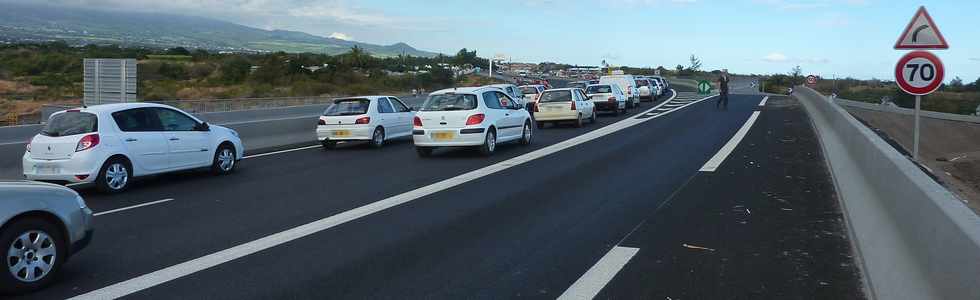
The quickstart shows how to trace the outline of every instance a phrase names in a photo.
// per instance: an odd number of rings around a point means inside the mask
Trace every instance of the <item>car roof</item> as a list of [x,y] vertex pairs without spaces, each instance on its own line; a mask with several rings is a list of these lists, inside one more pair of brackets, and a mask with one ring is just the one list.
[[490,85],[486,85],[489,87],[496,87],[500,88],[511,87],[516,87],[516,85],[512,84],[492,84]]
[[549,89],[544,92],[553,91],[557,91],[572,90],[576,90],[580,88],[557,88],[553,89]]
[[492,86],[482,86],[480,87],[467,87],[449,88],[440,90],[430,93],[430,95],[452,93],[468,93],[477,94],[488,90],[503,91],[501,88]]
[[98,113],[109,113],[124,110],[137,108],[154,107],[172,108],[172,107],[165,105],[157,103],[147,102],[131,102],[127,103],[121,103],[103,104],[84,107],[80,108],[75,108],[83,112]]
[[371,100],[375,100],[379,98],[386,97],[398,98],[394,96],[380,95],[371,95],[369,96],[351,96],[347,97],[337,98],[334,100],[356,99],[366,98]]

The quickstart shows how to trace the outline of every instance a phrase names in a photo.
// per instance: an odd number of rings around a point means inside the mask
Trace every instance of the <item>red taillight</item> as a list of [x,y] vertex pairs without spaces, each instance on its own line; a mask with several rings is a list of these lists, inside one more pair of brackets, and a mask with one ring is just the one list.
[[416,116],[415,115],[413,122],[414,127],[422,127],[423,125],[421,120],[420,117]]
[[318,125],[326,125],[326,124],[325,120],[321,119],[319,119],[318,122],[317,126]]
[[370,122],[370,117],[366,116],[365,117],[361,117],[357,119],[356,118],[355,124],[369,124]]
[[467,126],[472,125],[476,125],[481,124],[484,120],[486,115],[482,114],[476,114],[468,117],[466,124]]
[[78,152],[90,149],[98,145],[100,141],[99,134],[89,134],[91,135],[84,136],[78,143],[76,147],[76,152]]
[[577,102],[573,101],[571,103],[571,110],[577,110],[576,103]]
[[607,101],[610,102],[617,102],[617,101],[616,97],[612,96],[608,98]]
[[84,180],[88,178],[90,176],[86,174],[82,174],[80,175],[75,175],[75,177],[79,180]]

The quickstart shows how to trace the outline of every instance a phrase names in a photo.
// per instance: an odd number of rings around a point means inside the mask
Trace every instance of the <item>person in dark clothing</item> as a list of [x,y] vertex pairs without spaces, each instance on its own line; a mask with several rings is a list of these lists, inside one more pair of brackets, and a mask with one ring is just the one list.
[[729,79],[730,79],[728,74],[727,69],[722,71],[722,75],[718,80],[720,90],[720,94],[718,99],[716,103],[716,108],[723,108],[727,109],[728,104],[729,92]]

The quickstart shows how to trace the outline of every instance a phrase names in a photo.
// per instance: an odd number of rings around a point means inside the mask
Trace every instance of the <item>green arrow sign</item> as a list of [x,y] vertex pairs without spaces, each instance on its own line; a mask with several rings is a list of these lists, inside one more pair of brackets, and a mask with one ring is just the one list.
[[701,80],[698,84],[698,93],[704,95],[710,94],[712,89],[712,87],[709,81],[705,80]]

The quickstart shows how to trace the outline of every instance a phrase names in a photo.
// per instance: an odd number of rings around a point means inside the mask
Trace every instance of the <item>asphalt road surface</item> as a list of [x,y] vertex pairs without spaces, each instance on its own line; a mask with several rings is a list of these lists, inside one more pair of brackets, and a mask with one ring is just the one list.
[[69,262],[55,285],[23,299],[50,299],[127,296],[134,299],[282,299],[286,298],[345,299],[476,299],[586,297],[625,299],[784,298],[861,298],[860,286],[828,174],[807,117],[791,98],[774,99],[760,109],[764,96],[755,94],[733,95],[728,109],[716,109],[714,99],[681,91],[621,116],[603,116],[583,129],[554,125],[536,132],[531,146],[503,145],[489,159],[469,150],[437,151],[432,158],[417,158],[410,140],[397,141],[377,150],[353,144],[330,151],[309,147],[248,157],[234,174],[218,177],[192,172],[142,179],[123,195],[104,195],[80,188],[96,216],[94,243]]

